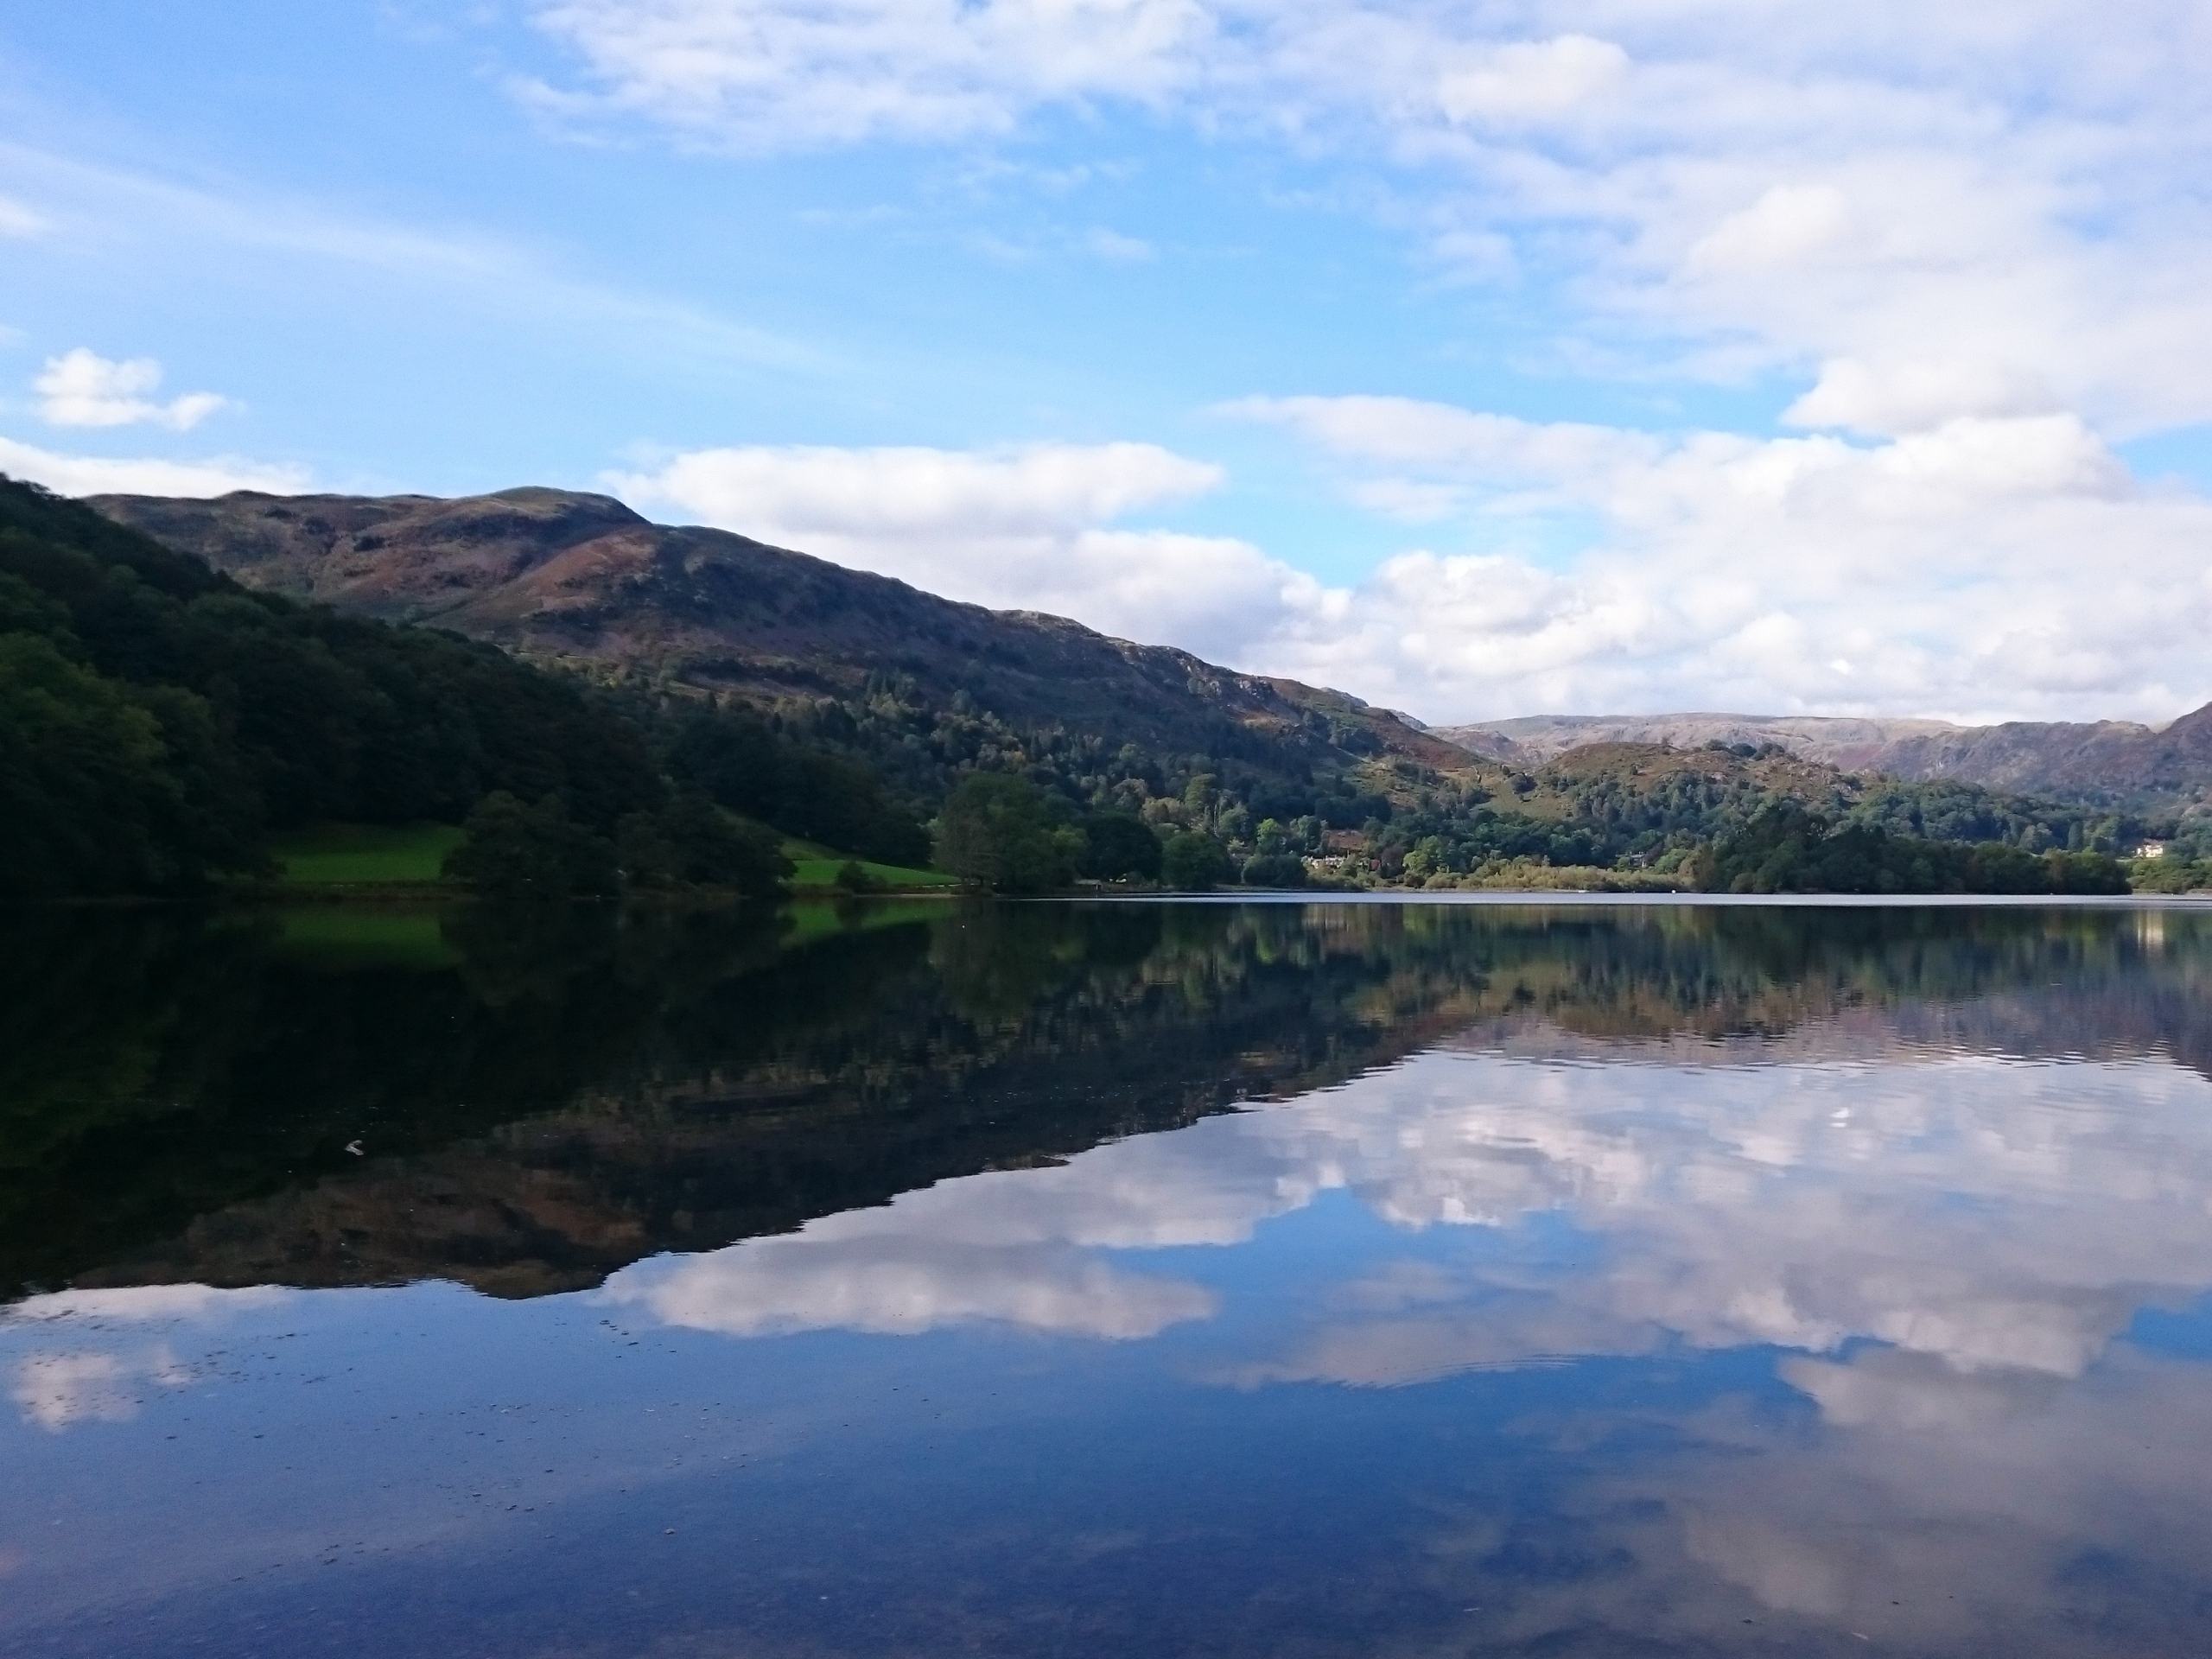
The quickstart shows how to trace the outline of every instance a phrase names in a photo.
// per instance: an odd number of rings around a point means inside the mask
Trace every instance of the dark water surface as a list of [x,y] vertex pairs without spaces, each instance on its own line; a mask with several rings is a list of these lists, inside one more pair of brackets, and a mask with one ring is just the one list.
[[2212,1651],[2212,919],[2201,910],[942,905],[808,918],[785,934],[711,918],[322,913],[217,920],[77,915],[0,931],[0,1652],[80,1656],[2202,1655]]

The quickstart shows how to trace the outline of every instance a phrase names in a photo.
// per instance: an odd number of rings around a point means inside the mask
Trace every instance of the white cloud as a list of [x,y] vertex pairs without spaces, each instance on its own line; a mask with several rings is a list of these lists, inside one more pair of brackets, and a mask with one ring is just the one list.
[[1748,706],[1808,712],[1942,713],[1964,718],[2103,714],[2164,719],[2212,696],[2198,645],[2212,620],[2202,550],[2212,537],[2212,502],[2192,492],[2143,486],[2078,416],[2057,411],[1926,419],[1932,404],[1887,412],[1901,435],[1864,444],[1822,435],[1758,439],[1707,431],[1662,435],[1570,423],[1541,423],[1401,398],[1249,399],[1230,412],[1286,427],[1338,458],[1357,499],[1452,517],[1449,543],[1387,557],[1326,627],[1295,611],[1254,625],[1244,653],[1273,671],[1327,678],[1363,696],[1436,717],[1522,709]]
[[699,142],[764,149],[878,138],[941,140],[1006,130],[1029,109],[1103,96],[1154,102],[1189,80],[1215,21],[1200,0],[845,0],[832,9],[779,0],[563,0],[537,11],[538,26],[583,59],[588,86],[578,92],[525,79],[518,89],[538,106],[574,118],[643,115]]
[[111,458],[58,453],[0,436],[0,473],[30,481],[69,496],[118,493],[206,498],[245,490],[296,494],[309,487],[309,476],[303,468],[228,457],[181,461],[149,457]]
[[1480,8],[1425,0],[560,0],[536,15],[563,59],[531,92],[550,108],[662,128],[696,143],[775,149],[874,141],[941,142],[1012,131],[1047,108],[1135,104],[1221,134],[1394,170],[1391,192],[1433,226],[1445,264],[1478,277],[1521,272],[1548,281],[1582,343],[1626,353],[1642,371],[1801,372],[1808,363],[1849,359],[1877,376],[1937,358],[1976,365],[1961,402],[1923,377],[1910,398],[1925,420],[1991,412],[1986,380],[2033,381],[2095,423],[2134,429],[2212,418],[2212,297],[2197,276],[2212,257],[2212,216],[2196,186],[2212,158],[2212,128],[2186,67],[2212,53],[2212,14],[2191,0],[2139,0],[2120,15],[2047,0],[1974,0],[1941,8],[1889,0],[1824,13],[1745,0],[1636,7],[1616,0],[1527,0]]
[[1211,652],[1233,648],[1245,635],[1248,619],[1316,603],[1319,585],[1238,540],[1116,526],[1128,514],[1201,495],[1221,483],[1221,469],[1145,443],[1043,445],[970,452],[929,448],[735,448],[687,452],[649,470],[609,474],[607,486],[637,507],[691,518],[765,541],[895,577],[960,601],[1067,615],[1116,635]]
[[119,360],[105,358],[82,346],[48,360],[35,383],[41,416],[48,424],[73,427],[109,427],[149,423],[186,431],[227,405],[228,399],[210,392],[185,393],[162,404],[153,399],[163,377],[159,363],[149,358]]
[[1790,405],[1783,418],[1792,426],[1843,429],[1870,435],[1891,435],[1928,429],[1959,415],[1999,416],[2061,412],[2050,389],[2037,375],[1996,361],[1933,359],[1872,364],[1854,359],[1838,359],[1823,365],[1815,385]]
[[1288,430],[1332,458],[1348,496],[1397,523],[1422,524],[1429,544],[1391,547],[1357,584],[1330,587],[1247,542],[1122,523],[1217,487],[1220,469],[1147,444],[1050,445],[987,451],[751,448],[694,451],[607,481],[640,510],[707,522],[974,602],[1066,615],[1124,638],[1179,645],[1246,671],[1289,675],[1441,720],[1515,710],[1759,705],[1762,710],[1994,717],[2126,715],[2163,720],[2212,696],[2198,647],[2212,613],[2201,549],[2212,538],[2212,504],[2196,493],[2144,486],[2077,415],[2053,412],[1954,417],[1870,442],[1818,433],[1769,439],[1529,421],[1399,397],[1247,398],[1222,412]]
[[1618,90],[1630,68],[1628,55],[1617,44],[1583,35],[1564,35],[1545,41],[1511,41],[1481,51],[1471,62],[1444,72],[1437,92],[1445,114],[1455,122],[1504,125],[1538,121],[1572,111]]
[[11,197],[0,194],[0,237],[29,239],[42,236],[50,227],[47,218],[25,204]]
[[1692,270],[1758,274],[1785,270],[1815,261],[1844,242],[1853,230],[1850,204],[1841,191],[1829,184],[1785,184],[1770,187],[1751,206],[1731,214],[1691,246],[1687,260]]
[[1203,493],[1221,482],[1220,469],[1148,444],[1119,443],[1096,446],[1046,445],[982,452],[923,448],[734,448],[696,451],[677,456],[651,474],[618,474],[613,481],[645,500],[677,505],[726,523],[742,518],[755,524],[790,527],[797,534],[844,537],[1052,533],[1116,518],[1136,508]]

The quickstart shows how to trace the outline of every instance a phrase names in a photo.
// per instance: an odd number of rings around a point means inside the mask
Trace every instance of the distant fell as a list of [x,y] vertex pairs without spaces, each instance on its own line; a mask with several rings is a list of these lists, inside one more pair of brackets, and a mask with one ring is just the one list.
[[1880,772],[1914,781],[1951,779],[2018,793],[2183,804],[2212,793],[2212,704],[2159,729],[2130,721],[2017,722],[1972,728],[1930,720],[1688,713],[1645,715],[1541,715],[1442,728],[1435,733],[1471,750],[1514,765],[1537,766],[1586,745],[1606,743],[1779,746],[1801,757],[1852,771]]
[[760,700],[861,697],[880,676],[898,678],[934,705],[964,696],[1011,722],[1108,734],[1160,753],[1228,755],[1264,770],[1348,772],[1399,760],[1436,772],[1488,771],[1463,748],[1343,693],[1228,670],[1180,650],[1116,639],[1065,618],[954,602],[898,582],[710,528],[658,526],[606,495],[521,487],[468,498],[230,495],[207,500],[111,495],[91,499],[99,512],[258,588],[389,620],[433,625],[596,674],[664,676]]
[[1437,728],[1439,734],[1478,753],[1490,753],[1525,764],[1541,764],[1574,748],[1598,743],[1656,744],[1694,748],[1708,743],[1778,745],[1804,757],[1847,768],[1871,766],[1875,756],[1897,741],[1965,729],[1932,720],[1755,715],[1720,713],[1681,713],[1646,715],[1539,715]]
[[1955,780],[2004,791],[2162,808],[2212,801],[2212,706],[2159,729],[2123,721],[1959,726],[1936,721],[1689,713],[1649,715],[1542,716],[1432,728],[1337,690],[1230,670],[1176,648],[1122,641],[1056,615],[987,609],[720,530],[655,524],[609,496],[546,488],[518,488],[472,498],[230,495],[208,500],[107,495],[90,503],[110,518],[205,561],[246,586],[380,619],[434,625],[601,678],[680,683],[760,702],[834,702],[855,709],[889,686],[917,706],[978,709],[1021,731],[1064,731],[1185,761],[1178,776],[1225,763],[1265,777],[1305,781],[1331,779],[1406,803],[1431,779],[1495,796],[1567,753],[1592,745],[1779,747],[1802,761],[1916,781]]

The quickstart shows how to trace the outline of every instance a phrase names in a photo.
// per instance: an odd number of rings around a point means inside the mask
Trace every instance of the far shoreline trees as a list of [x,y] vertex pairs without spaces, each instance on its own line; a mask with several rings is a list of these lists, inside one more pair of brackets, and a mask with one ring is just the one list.
[[445,860],[444,874],[485,898],[505,900],[610,897],[623,892],[712,889],[747,899],[772,899],[780,895],[793,869],[773,834],[729,817],[702,793],[680,792],[661,810],[626,814],[610,839],[571,819],[556,795],[529,804],[502,791],[484,798],[465,821],[463,842]]
[[1039,894],[1068,887],[1088,847],[1081,831],[1067,822],[1058,822],[1046,794],[1033,783],[1012,774],[978,772],[965,777],[948,796],[937,831],[938,865],[969,887],[1009,894]]
[[2105,854],[2054,850],[2038,854],[1996,842],[1967,843],[1920,840],[1860,822],[1840,824],[1789,804],[1762,809],[1740,831],[1694,852],[1683,868],[1695,889],[1710,893],[1771,893],[2047,895],[2120,895],[2131,891],[2126,872],[2117,860]]

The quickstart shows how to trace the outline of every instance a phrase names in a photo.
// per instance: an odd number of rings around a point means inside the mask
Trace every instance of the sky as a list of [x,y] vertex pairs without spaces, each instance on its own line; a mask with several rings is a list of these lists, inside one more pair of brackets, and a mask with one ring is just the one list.
[[1541,713],[1677,710],[2167,721],[2212,696],[2212,9],[2201,0],[102,0],[99,5],[0,4],[0,470],[61,491],[473,493],[532,483],[606,491],[662,522],[709,523],[979,603],[1060,613],[1116,634],[1334,686],[1435,722]]

